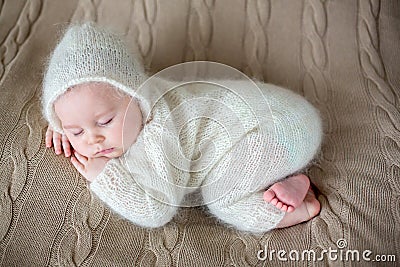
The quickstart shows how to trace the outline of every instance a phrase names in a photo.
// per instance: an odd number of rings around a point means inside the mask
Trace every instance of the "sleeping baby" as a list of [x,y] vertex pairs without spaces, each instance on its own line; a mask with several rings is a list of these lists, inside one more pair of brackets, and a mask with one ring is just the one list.
[[321,121],[317,110],[302,97],[286,89],[260,82],[254,82],[258,89],[257,93],[249,87],[249,82],[237,79],[180,85],[175,81],[158,77],[148,78],[138,60],[118,36],[91,23],[70,26],[52,54],[44,78],[42,101],[43,113],[49,124],[46,135],[46,147],[54,147],[56,153],[71,157],[72,164],[89,182],[90,190],[110,208],[124,218],[142,227],[159,227],[168,223],[182,206],[203,205],[220,221],[239,230],[254,233],[263,233],[272,229],[287,227],[309,220],[319,213],[320,205],[311,188],[309,177],[299,173],[313,160],[321,145],[322,133]]

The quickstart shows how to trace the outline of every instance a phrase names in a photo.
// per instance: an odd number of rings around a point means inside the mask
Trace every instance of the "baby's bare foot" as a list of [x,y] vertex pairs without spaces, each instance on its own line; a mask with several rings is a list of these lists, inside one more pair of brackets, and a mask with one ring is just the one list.
[[264,200],[274,205],[283,211],[288,212],[293,212],[303,201],[308,190],[310,186],[310,181],[308,177],[302,174],[293,176],[281,181],[274,184],[264,193]]
[[276,228],[282,228],[292,226],[298,224],[302,222],[307,221],[314,217],[319,213],[320,209],[320,204],[318,200],[316,198],[314,192],[310,189],[309,189],[304,199],[304,200],[299,207],[297,207],[294,211],[290,213],[286,213],[282,220],[279,222]]

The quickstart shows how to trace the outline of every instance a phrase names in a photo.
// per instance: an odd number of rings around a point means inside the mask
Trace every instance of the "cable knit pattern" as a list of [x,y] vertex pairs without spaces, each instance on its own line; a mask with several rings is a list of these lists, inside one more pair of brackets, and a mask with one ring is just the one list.
[[[388,173],[388,178],[385,183],[390,185],[389,187],[393,194],[391,201],[391,206],[386,215],[399,219],[400,194],[399,193],[400,186],[399,175],[395,173],[400,167],[400,161],[399,157],[400,153],[399,147],[400,143],[399,131],[400,119],[400,110],[396,107],[396,103],[399,99],[396,95],[396,89],[391,87],[387,80],[387,77],[380,53],[379,36],[378,27],[381,1],[374,0],[369,1],[358,1],[359,6],[358,23],[358,32],[359,58],[365,81],[364,87],[368,94],[374,107],[374,117],[380,133],[379,144],[379,148],[386,163],[384,172]],[[399,251],[399,247],[400,236],[396,234],[394,236],[396,250]],[[399,232],[399,224],[393,224],[393,233]]]
[[[7,35],[0,35],[0,81],[7,67],[13,60],[16,57],[20,47],[25,43],[31,33],[31,29],[40,15],[42,7],[42,0],[35,0],[33,1],[25,2],[24,7],[22,8],[17,21],[15,25],[8,25],[8,23],[2,21],[1,23],[4,28],[3,33],[7,32]],[[3,1],[0,1],[0,13],[2,12],[6,13],[11,11],[11,9],[15,8],[15,4],[8,6],[10,10],[7,10],[7,6],[3,6]],[[11,26],[8,30],[7,26]],[[23,2],[17,4],[19,5],[23,3]]]
[[29,194],[29,189],[34,182],[33,176],[42,158],[44,153],[40,151],[40,141],[33,137],[32,129],[40,129],[44,124],[37,112],[38,101],[37,100],[37,89],[33,88],[31,92],[23,96],[23,100],[18,100],[25,104],[21,107],[21,115],[19,119],[14,122],[13,131],[5,140],[5,148],[13,152],[6,157],[2,156],[0,159],[0,173],[1,177],[7,177],[7,179],[1,179],[0,188],[3,192],[0,196],[0,213],[4,217],[0,221],[0,260],[6,252],[6,246],[10,243],[18,228],[18,220],[23,209],[25,200]]
[[[182,202],[185,195],[201,187],[204,202],[216,217],[240,230],[256,233],[260,233],[273,229],[285,214],[271,204],[265,202],[262,197],[264,189],[278,180],[305,167],[319,149],[322,133],[321,122],[317,111],[303,98],[286,89],[260,83],[258,84],[265,99],[246,93],[250,90],[243,81],[225,81],[224,83],[243,90],[242,95],[246,95],[250,98],[241,98],[230,90],[222,89],[215,85],[191,84],[179,89],[170,90],[156,103],[150,103],[153,118],[143,129],[136,142],[122,158],[111,160],[103,171],[91,185],[92,191],[115,211],[136,224],[147,227],[157,227],[169,222]],[[264,110],[266,116],[258,119],[252,114],[256,110]],[[213,114],[220,114],[211,120]]]
[[[134,32],[135,38],[137,41],[138,50],[144,59],[146,60],[145,65],[146,66],[150,65],[151,63],[155,48],[155,44],[154,37],[156,30],[154,26],[157,16],[157,1],[153,0],[149,1],[138,0],[133,3],[134,7],[131,16],[131,21],[130,25],[134,26],[137,31],[138,32]],[[139,24],[142,27],[138,27]]]
[[[324,123],[324,145],[321,150],[321,155],[318,157],[319,161],[310,172],[310,177],[321,177],[324,169],[328,169],[337,176],[341,171],[335,165],[332,160],[337,152],[332,148],[335,146],[326,146],[333,141],[331,135],[336,130],[337,120],[336,115],[328,104],[332,98],[331,81],[329,77],[327,62],[329,62],[329,58],[326,45],[327,35],[327,2],[322,0],[308,0],[304,1],[303,12],[303,32],[301,56],[304,67],[304,74],[302,78],[302,88],[305,96],[314,101],[321,113]],[[318,217],[312,227],[312,231],[327,233],[327,236],[320,235],[316,237],[314,246],[327,247],[334,247],[336,241],[340,238],[348,238],[348,231],[342,226],[345,224],[344,219],[340,220],[337,214],[328,209],[324,211],[329,217],[332,225],[336,225],[336,227],[326,228],[326,223],[320,223]],[[341,196],[337,189],[347,182],[345,178],[335,181],[335,183],[330,183],[318,178],[311,180],[324,195],[334,195],[338,201],[342,201]],[[342,229],[337,236],[329,232],[333,229]],[[341,208],[344,210],[348,209],[344,203]],[[326,229],[324,232],[320,229]]]
[[[194,1],[118,0],[22,1],[0,0],[0,231],[0,266],[273,266],[333,266],[374,265],[386,255],[386,261],[378,264],[384,266],[397,266],[400,256],[399,224],[400,218],[399,109],[400,97],[400,35],[398,24],[400,17],[400,1],[394,0],[327,1],[323,0],[279,1],[199,0],[195,7]],[[171,221],[162,227],[150,229],[140,227],[115,213],[89,189],[84,179],[67,158],[45,147],[45,132],[47,126],[40,111],[40,95],[35,93],[42,83],[44,65],[57,44],[61,30],[69,24],[89,20],[111,28],[131,41],[130,46],[140,45],[140,53],[150,65],[148,71],[154,72],[204,54],[208,60],[226,64],[246,73],[257,75],[261,63],[263,81],[285,86],[301,94],[321,112],[324,128],[322,151],[306,172],[316,187],[316,196],[321,204],[321,212],[311,220],[288,228],[270,231],[260,236],[237,230],[224,224],[206,212],[206,207],[181,207]],[[308,260],[292,260],[289,251],[313,251],[317,253]],[[338,260],[330,260],[326,250],[337,250]],[[361,258],[364,250],[372,251],[370,263]],[[190,122],[181,131],[181,136],[189,136]],[[356,249],[360,255],[360,260],[348,259]],[[277,256],[280,250],[285,252],[285,263]],[[340,250],[337,244],[344,239],[347,246]],[[194,151],[193,160],[200,154],[201,146]],[[191,204],[185,196],[182,201]]]
[[212,18],[213,16],[212,11],[215,4],[215,0],[204,0],[200,1],[189,1],[189,11],[187,36],[188,40],[185,56],[185,60],[207,60],[209,57],[211,41],[213,36],[213,24]]
[[101,0],[95,1],[97,0],[81,0],[76,8],[73,15],[73,21],[92,21],[97,22],[98,20],[98,8]]
[[246,19],[246,29],[244,32],[243,42],[244,52],[246,59],[244,68],[244,72],[249,75],[258,79],[263,79],[263,73],[266,61],[266,57],[268,53],[268,41],[266,31],[270,17],[271,9],[271,5],[270,1],[260,0],[255,1],[245,1]]

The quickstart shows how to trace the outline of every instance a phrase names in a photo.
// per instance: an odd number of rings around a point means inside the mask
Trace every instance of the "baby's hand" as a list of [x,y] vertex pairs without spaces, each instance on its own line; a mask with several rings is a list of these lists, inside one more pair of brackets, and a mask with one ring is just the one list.
[[104,168],[106,164],[110,159],[105,157],[93,158],[88,158],[82,155],[75,151],[73,157],[72,155],[71,160],[75,168],[90,182],[94,181],[97,176],[101,173]]
[[47,148],[51,148],[54,143],[55,154],[59,155],[61,154],[63,150],[66,157],[72,156],[71,155],[71,145],[67,137],[66,136],[52,130],[51,126],[48,126],[46,133],[46,146]]

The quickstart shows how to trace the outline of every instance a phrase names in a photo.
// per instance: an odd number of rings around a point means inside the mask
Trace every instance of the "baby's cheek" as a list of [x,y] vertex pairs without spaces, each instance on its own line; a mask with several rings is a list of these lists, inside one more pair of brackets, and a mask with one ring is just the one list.
[[134,126],[128,125],[123,125],[126,127],[122,128],[121,126],[121,129],[119,133],[120,140],[120,144],[124,146],[124,148],[127,148],[131,146],[135,139],[136,138],[134,130]]
[[123,141],[123,136],[122,125],[115,125],[117,126],[113,128],[111,132],[110,130],[110,136],[108,136],[112,139],[111,141],[112,143],[117,145],[121,145]]
[[89,155],[89,152],[87,148],[80,142],[76,140],[75,141],[73,137],[70,141],[71,145],[75,151],[76,151],[80,154],[87,157],[91,157],[91,155]]

